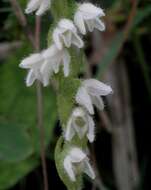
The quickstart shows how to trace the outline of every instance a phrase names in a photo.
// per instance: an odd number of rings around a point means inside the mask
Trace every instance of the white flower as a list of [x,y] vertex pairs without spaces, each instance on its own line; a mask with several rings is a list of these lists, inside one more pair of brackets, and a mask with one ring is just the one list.
[[90,114],[94,114],[93,104],[94,105],[100,110],[103,110],[104,108],[104,104],[102,99],[101,96],[105,96],[111,93],[112,93],[112,91],[111,87],[97,80],[93,79],[88,79],[84,81],[83,81],[81,86],[78,90],[78,91],[76,95],[76,102],[80,105],[87,109],[88,110]]
[[36,15],[40,16],[41,15],[43,14],[50,8],[51,4],[51,0],[30,0],[28,4],[27,5],[27,9],[26,7],[25,13],[28,14],[33,12],[36,11]]
[[86,173],[89,177],[93,179],[95,178],[95,174],[92,167],[91,166],[89,162],[89,160],[85,153],[79,148],[75,147],[71,149],[66,157],[65,157],[64,161],[63,165],[64,163],[64,168],[66,172],[71,180],[71,181],[75,182],[76,181],[76,177],[77,175],[82,173],[82,172]]
[[76,132],[80,139],[81,139],[86,135],[90,142],[93,142],[94,140],[94,125],[95,125],[93,120],[91,116],[87,113],[87,111],[80,107],[78,107],[74,109],[68,121],[67,126],[65,132],[65,139],[68,141],[70,141]]
[[54,42],[56,45],[58,49],[62,49],[64,44],[68,49],[72,44],[73,44],[79,48],[82,48],[83,46],[83,42],[79,36],[78,36],[76,27],[74,25],[72,21],[68,19],[61,19],[61,20],[58,24],[57,28],[54,30],[53,34],[53,38]]
[[43,52],[42,54],[45,60],[45,62],[42,66],[41,68],[41,72],[44,76],[46,72],[47,73],[51,75],[52,71],[52,68],[54,72],[57,73],[59,72],[59,69],[60,65],[63,65],[64,76],[65,74],[66,78],[69,74],[70,68],[69,69],[70,59],[71,59],[69,54],[67,50],[67,49],[64,48],[61,50],[58,49],[54,43],[53,45],[44,51]]
[[105,30],[105,26],[103,22],[100,19],[100,17],[105,16],[105,15],[102,9],[97,7],[90,3],[84,3],[80,5],[79,6],[77,12],[75,13],[74,20],[75,25],[77,26],[79,30],[83,35],[86,34],[86,27],[91,33],[94,29],[95,28],[101,31]]
[[22,61],[19,66],[22,68],[27,69],[29,69],[28,76],[27,74],[26,80],[26,84],[27,86],[31,86],[34,82],[36,79],[41,81],[45,87],[46,86],[49,84],[49,75],[46,74],[44,75],[41,74],[40,69],[42,65],[44,62],[44,60],[41,54],[40,53],[36,53],[34,54],[33,54],[23,60]]

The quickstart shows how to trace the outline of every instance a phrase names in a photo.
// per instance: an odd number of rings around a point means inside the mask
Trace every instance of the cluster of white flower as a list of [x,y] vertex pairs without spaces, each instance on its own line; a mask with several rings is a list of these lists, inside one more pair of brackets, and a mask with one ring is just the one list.
[[[51,77],[54,73],[58,73],[61,65],[63,65],[63,71],[65,77],[69,76],[70,72],[70,62],[71,58],[68,49],[73,45],[79,48],[83,48],[84,44],[83,40],[81,39],[81,35],[85,35],[88,31],[92,32],[95,28],[101,31],[105,30],[105,25],[99,18],[105,15],[102,9],[97,7],[90,3],[84,3],[82,4],[78,4],[76,12],[74,16],[74,21],[64,18],[60,20],[60,21],[54,30],[52,36],[52,44],[49,48],[45,50],[40,53],[36,53],[26,58],[21,62],[20,67],[24,68],[29,70],[26,80],[27,86],[31,86],[36,79],[40,80],[44,86],[47,86]],[[75,97],[75,101],[77,105],[72,112],[67,124],[66,128],[64,132],[64,137],[66,141],[70,142],[76,134],[80,139],[85,137],[92,143],[95,137],[95,131],[94,127],[95,125],[92,116],[94,114],[94,110],[93,105],[95,105],[98,109],[103,110],[104,106],[101,96],[105,96],[111,93],[112,91],[111,87],[101,82],[94,79],[89,79],[81,82],[81,85],[77,92]],[[64,159],[64,168],[69,177],[72,181],[76,181],[76,176],[79,172],[79,166],[81,167],[80,171],[85,173],[93,179],[95,178],[94,172],[90,164],[85,152],[78,147],[71,147],[68,154]],[[36,15],[42,15],[50,6],[50,0],[31,0],[27,6],[26,13],[30,13],[37,10]]]

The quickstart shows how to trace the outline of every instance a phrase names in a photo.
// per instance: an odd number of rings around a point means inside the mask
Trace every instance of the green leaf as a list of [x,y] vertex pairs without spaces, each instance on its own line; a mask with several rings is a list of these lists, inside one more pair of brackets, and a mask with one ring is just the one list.
[[0,190],[5,190],[14,185],[24,176],[27,174],[32,170],[38,165],[38,163],[37,159],[33,158],[32,158],[16,163],[10,163],[2,161],[0,163],[0,173],[1,171],[0,178]]
[[[10,125],[16,125],[27,130],[31,140],[31,148],[32,146],[39,155],[40,143],[39,129],[37,127],[37,112],[36,91],[35,86],[28,88],[25,85],[24,79],[26,76],[26,72],[18,67],[21,58],[25,56],[24,52],[28,52],[26,54],[28,57],[29,51],[25,46],[23,48],[17,51],[17,53],[9,58],[6,63],[0,66],[0,79],[1,83],[0,88],[1,93],[0,94],[0,123],[6,123]],[[53,90],[46,87],[43,91],[44,103],[43,101],[44,107],[44,117],[45,139],[45,143],[46,145],[51,141],[54,126],[57,119],[56,102],[55,94]],[[15,133],[14,136],[15,139]]]
[[28,157],[33,151],[29,137],[29,136],[22,127],[15,125],[5,124],[1,124],[0,122],[0,158],[1,160],[10,161],[19,161],[24,159]]

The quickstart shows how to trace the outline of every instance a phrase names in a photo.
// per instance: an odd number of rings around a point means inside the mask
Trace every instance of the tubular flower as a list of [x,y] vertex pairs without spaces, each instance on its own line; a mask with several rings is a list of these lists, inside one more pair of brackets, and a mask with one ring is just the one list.
[[50,8],[51,4],[51,0],[30,0],[28,4],[27,3],[27,7],[25,11],[26,14],[29,14],[35,11],[36,11],[36,15],[41,16],[43,14]]
[[73,44],[79,48],[82,48],[84,44],[83,43],[83,42],[79,36],[78,36],[76,27],[74,25],[72,21],[68,19],[61,19],[61,20],[58,24],[57,28],[54,30],[53,34],[53,38],[55,45],[56,43],[57,48],[61,50],[63,48],[63,44],[64,45],[68,48]]
[[36,54],[33,54],[23,60],[22,61],[19,66],[22,68],[27,69],[29,69],[28,76],[27,74],[26,80],[26,84],[27,86],[31,86],[34,82],[36,79],[41,81],[45,87],[46,86],[49,84],[49,76],[47,74],[43,75],[42,75],[40,71],[41,67],[44,62],[44,60],[43,56],[39,53],[34,53]]
[[43,52],[42,54],[45,60],[45,62],[42,66],[41,68],[41,72],[44,76],[46,72],[47,73],[51,75],[52,71],[52,68],[54,72],[57,73],[59,72],[59,69],[60,65],[63,65],[64,76],[68,77],[67,76],[69,75],[70,67],[69,69],[70,59],[71,59],[69,54],[67,50],[67,49],[64,48],[60,50],[57,48],[55,44],[53,44],[53,45],[44,51]]
[[85,135],[86,135],[90,142],[93,142],[94,140],[94,125],[95,125],[93,120],[91,116],[87,113],[87,111],[80,107],[78,107],[74,109],[68,121],[67,126],[65,133],[65,139],[68,141],[70,141],[77,132],[77,134],[81,140]]
[[99,110],[103,110],[104,108],[104,104],[102,99],[101,96],[105,96],[111,93],[112,93],[112,91],[111,87],[97,80],[93,79],[88,79],[83,81],[81,86],[78,90],[78,91],[76,95],[76,102],[80,105],[82,106],[88,110],[90,114],[94,114],[94,110],[93,105],[95,105]]
[[76,177],[77,175],[82,173],[82,172],[86,173],[89,177],[93,179],[95,178],[95,174],[92,167],[91,166],[89,162],[89,160],[87,156],[80,148],[74,147],[73,146],[65,158],[63,163],[64,167],[65,170],[69,177],[72,182],[76,181]]
[[78,9],[76,13],[75,12],[74,21],[75,25],[77,26],[80,32],[84,35],[86,34],[86,27],[91,33],[94,29],[95,28],[101,31],[105,30],[105,26],[103,22],[100,19],[100,17],[105,16],[105,15],[102,9],[97,7],[90,3],[83,3],[78,6]]

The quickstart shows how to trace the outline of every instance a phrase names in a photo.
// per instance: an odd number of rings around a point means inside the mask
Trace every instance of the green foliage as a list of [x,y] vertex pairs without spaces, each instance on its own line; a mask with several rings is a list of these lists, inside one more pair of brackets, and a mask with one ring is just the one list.
[[14,185],[20,180],[22,179],[22,177],[26,175],[31,171],[38,165],[39,161],[35,158],[28,158],[28,159],[16,163],[12,163],[3,161],[0,161],[0,172],[1,170],[0,179],[0,190],[5,190]]
[[[28,55],[28,53],[31,51],[26,44],[21,49],[17,50],[15,54],[9,57],[6,62],[0,65],[0,79],[1,83],[0,88],[1,93],[0,94],[0,169],[1,173],[0,178],[0,189],[5,189],[14,184],[21,178],[34,168],[38,164],[37,159],[33,158],[36,156],[38,159],[40,155],[40,142],[39,129],[37,128],[36,101],[36,92],[35,87],[29,88],[25,86],[24,80],[26,73],[19,68],[18,65],[21,58]],[[45,139],[45,145],[47,146],[52,139],[53,135],[53,130],[57,117],[55,94],[54,95],[53,89],[45,88],[43,92],[44,98],[44,117]]]
[[20,161],[27,158],[29,156],[33,153],[33,149],[32,148],[30,139],[28,134],[26,134],[26,132],[22,126],[10,124],[4,124],[0,123],[0,159],[2,160],[14,162]]
[[79,87],[81,83],[80,80],[76,79],[74,79],[69,77],[67,78],[62,78],[60,82],[60,86],[58,94],[58,105],[59,113],[62,125],[65,127],[69,117],[70,117],[70,113],[71,114],[74,107],[75,101],[75,97],[77,90]]

